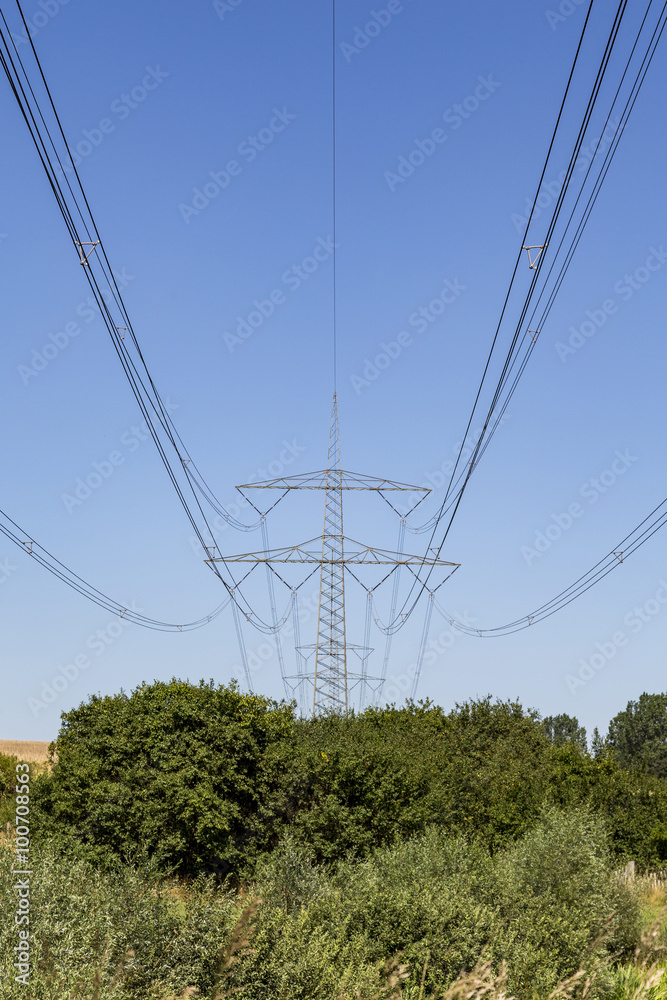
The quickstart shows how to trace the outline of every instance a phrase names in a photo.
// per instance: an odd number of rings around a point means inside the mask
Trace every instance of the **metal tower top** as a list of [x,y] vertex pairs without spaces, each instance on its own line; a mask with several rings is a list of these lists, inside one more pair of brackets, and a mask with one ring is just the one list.
[[[236,487],[262,518],[291,490],[324,490],[324,526],[320,536],[300,543],[262,551],[221,557],[211,556],[210,562],[265,564],[270,569],[280,563],[319,565],[320,571],[316,642],[309,645],[297,645],[297,664],[302,661],[306,669],[297,668],[297,675],[283,679],[303,696],[303,685],[312,685],[309,701],[313,712],[332,711],[347,712],[350,707],[349,694],[352,687],[380,687],[384,679],[367,675],[367,659],[372,651],[366,635],[363,646],[348,643],[346,634],[345,573],[352,573],[357,583],[361,582],[355,572],[358,566],[376,566],[391,567],[381,583],[404,566],[416,575],[422,567],[435,566],[458,568],[458,564],[440,559],[437,552],[429,550],[421,556],[366,545],[343,535],[343,490],[369,491],[377,493],[403,521],[431,490],[427,487],[415,486],[342,470],[341,464],[337,395],[334,391],[331,415],[327,468],[320,471],[243,485]],[[421,496],[407,514],[401,514],[385,493],[415,492]],[[282,495],[263,511],[243,492],[257,489],[281,491]],[[353,651],[361,665],[356,672],[350,670],[350,655]],[[286,583],[275,569],[271,575]],[[368,588],[367,594],[370,599],[375,588]],[[291,588],[294,597],[298,588]]]

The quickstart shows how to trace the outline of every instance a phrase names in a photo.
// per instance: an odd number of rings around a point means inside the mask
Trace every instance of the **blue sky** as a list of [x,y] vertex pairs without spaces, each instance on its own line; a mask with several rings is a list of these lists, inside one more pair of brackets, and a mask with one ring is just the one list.
[[[328,3],[177,3],[26,2],[25,13],[109,255],[156,383],[171,403],[176,425],[222,502],[233,504],[237,483],[325,466],[332,386],[331,9]],[[425,513],[436,509],[443,472],[462,434],[521,240],[517,219],[533,197],[585,13],[583,4],[420,0],[376,4],[337,0],[338,389],[344,467],[435,489]],[[462,566],[438,594],[445,609],[486,629],[517,618],[555,595],[599,559],[664,497],[665,225],[665,48],[659,48],[581,243],[502,427],[476,470],[442,555]],[[87,285],[8,85],[0,89],[4,139],[0,196],[3,320],[1,383],[4,510],[96,587],[163,620],[184,621],[204,615],[222,599],[220,584],[203,564],[99,318],[89,309]],[[667,604],[662,603],[667,535],[659,534],[606,580],[558,615],[517,635],[493,640],[456,635],[435,614],[418,694],[447,706],[474,696],[516,697],[545,714],[569,712],[592,731],[644,691],[662,691]],[[0,543],[4,738],[51,739],[58,733],[59,715],[95,692],[114,692],[154,678],[243,678],[231,614],[195,633],[165,635],[122,623],[61,585],[8,542]],[[291,499],[276,523],[276,543],[309,539],[321,531],[319,501]],[[380,517],[372,499],[352,506],[348,533],[371,544],[393,548],[396,526]],[[580,116],[611,13],[600,7],[573,93],[570,126]],[[393,640],[388,696],[403,690],[422,627],[416,618]],[[264,660],[252,676],[256,691],[283,696],[276,657]],[[225,528],[217,540],[226,553],[261,547],[259,537]],[[438,127],[445,138],[403,179],[398,168]],[[37,712],[29,706],[57,676],[66,676],[55,701]],[[76,483],[111,465],[111,472],[76,505]],[[554,185],[566,159],[570,127],[545,179]],[[3,4],[22,56],[27,57],[13,4]],[[239,334],[258,308],[267,313],[244,340]],[[348,612],[355,629],[363,612],[357,599]],[[373,365],[386,348],[394,356],[384,370]],[[246,632],[248,650],[258,650],[264,637]],[[629,28],[644,8],[631,2]],[[65,675],[78,656],[90,665]],[[599,133],[593,120],[584,147]]]

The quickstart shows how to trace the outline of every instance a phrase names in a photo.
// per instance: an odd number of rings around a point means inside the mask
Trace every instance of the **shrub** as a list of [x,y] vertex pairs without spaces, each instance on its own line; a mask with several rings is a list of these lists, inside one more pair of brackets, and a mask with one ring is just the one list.
[[175,680],[140,686],[132,695],[97,697],[64,715],[57,743],[57,760],[51,772],[35,781],[33,801],[37,834],[63,842],[75,841],[85,847],[91,857],[130,857],[137,849],[146,850],[164,868],[187,872],[237,870],[265,844],[267,824],[263,816],[269,781],[262,761],[269,745],[289,731],[293,721],[292,708],[258,696],[241,694],[235,686],[193,685]]
[[505,702],[492,703],[489,698],[459,706],[449,714],[429,703],[407,704],[404,708],[372,709],[356,717],[327,716],[296,722],[289,739],[273,745],[271,755],[279,788],[275,809],[300,839],[312,845],[319,861],[332,862],[348,855],[367,856],[373,848],[423,831],[434,823],[453,833],[480,835],[496,848],[530,828],[539,814],[549,780],[549,741],[534,713],[525,713],[517,703]]
[[[156,1000],[194,983],[204,992],[213,985],[217,951],[228,933],[235,908],[229,897],[201,879],[193,884],[180,902],[175,884],[159,880],[155,866],[146,861],[137,868],[120,864],[103,873],[73,851],[57,856],[50,850],[39,850],[31,859],[30,899],[31,967],[29,995],[49,1000],[81,1000],[82,996],[97,1000]],[[18,940],[12,920],[4,920],[0,929],[0,973],[3,983],[3,1000],[24,1000],[27,988],[14,980],[13,949]],[[11,874],[13,854],[8,846],[0,846],[0,881],[5,898],[11,900],[16,877]]]
[[623,771],[609,747],[589,756],[577,735],[576,720],[560,716],[545,723],[515,702],[470,701],[448,713],[428,702],[366,711],[357,715],[295,719],[291,706],[201,682],[198,686],[175,681],[141,686],[130,696],[96,697],[64,716],[53,770],[35,780],[33,798],[37,834],[61,843],[74,839],[95,858],[130,857],[137,849],[146,849],[164,868],[194,874],[202,870],[246,879],[287,829],[313,852],[315,861],[331,865],[349,857],[366,858],[375,849],[438,827],[449,835],[480,839],[493,851],[500,851],[534,827],[544,807],[575,808],[587,805],[606,821],[617,862],[632,858],[643,866],[660,866],[667,858],[667,780],[637,771]]
[[[492,853],[485,844],[431,829],[424,835],[376,850],[368,858],[347,860],[329,869],[313,864],[314,852],[287,835],[260,867],[249,897],[236,898],[201,876],[189,884],[162,878],[149,858],[101,871],[76,851],[56,856],[52,850],[39,849],[32,859],[31,899],[32,967],[30,994],[45,1000],[162,1000],[181,996],[188,987],[198,988],[200,1000],[231,994],[244,1000],[366,1000],[403,996],[404,1000],[439,996],[458,979],[462,967],[472,971],[485,956],[492,963],[485,977],[500,984],[505,960],[507,989],[521,1000],[544,1000],[561,980],[617,951],[634,949],[639,936],[636,906],[629,890],[615,880],[602,826],[588,811],[545,813],[534,829],[503,851]],[[13,923],[6,919],[0,929],[0,967],[7,1000],[20,1000],[26,988],[14,982],[11,955],[15,943]],[[11,900],[13,855],[7,847],[0,848],[0,887]],[[609,940],[598,940],[605,921],[609,921]]]
[[615,879],[602,824],[587,811],[547,810],[536,827],[505,850],[494,854],[482,842],[449,837],[435,827],[424,835],[374,852],[368,859],[344,861],[328,874],[312,870],[312,855],[287,838],[261,872],[256,889],[265,899],[253,952],[232,979],[241,997],[301,1000],[315,996],[333,1000],[379,989],[379,972],[388,958],[398,955],[407,968],[404,997],[417,998],[425,970],[424,996],[440,996],[457,978],[462,968],[472,970],[486,953],[497,975],[506,961],[508,989],[522,1000],[542,1000],[564,979],[614,953],[634,948],[639,938],[638,912],[632,893]]
[[16,757],[3,754],[0,753],[0,831],[4,831],[7,823],[13,819],[15,813],[14,806],[14,792],[16,781],[16,772],[15,768],[18,761]]
[[545,812],[538,826],[498,858],[493,896],[503,928],[494,939],[493,949],[497,959],[505,957],[508,963],[510,988],[523,996],[546,996],[562,980],[575,973],[580,966],[600,959],[608,950],[617,953],[632,950],[638,941],[640,932],[639,914],[633,894],[615,879],[604,823],[588,810],[563,811],[551,809]]

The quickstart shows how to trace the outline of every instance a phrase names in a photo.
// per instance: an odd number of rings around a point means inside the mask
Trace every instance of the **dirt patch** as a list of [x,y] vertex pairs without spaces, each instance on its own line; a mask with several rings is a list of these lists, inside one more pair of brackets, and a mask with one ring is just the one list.
[[0,740],[0,753],[17,757],[20,761],[44,764],[48,761],[48,757],[49,741],[32,741]]

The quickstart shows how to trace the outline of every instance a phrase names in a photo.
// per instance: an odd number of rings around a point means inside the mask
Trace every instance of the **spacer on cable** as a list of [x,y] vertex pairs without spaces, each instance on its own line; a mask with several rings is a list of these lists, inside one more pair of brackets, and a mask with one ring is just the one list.
[[[548,242],[543,245],[539,245],[523,246],[522,249],[526,250],[528,254],[529,268],[535,270],[537,269],[537,265],[542,253],[548,245]],[[531,255],[531,250],[535,250],[539,251],[533,259]]]
[[[88,265],[88,260],[95,247],[100,244],[99,240],[95,241],[85,241],[83,242],[75,241],[75,245],[79,248],[80,263],[85,266]],[[82,249],[85,246],[90,246],[91,248],[86,255]]]

